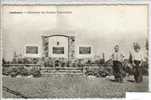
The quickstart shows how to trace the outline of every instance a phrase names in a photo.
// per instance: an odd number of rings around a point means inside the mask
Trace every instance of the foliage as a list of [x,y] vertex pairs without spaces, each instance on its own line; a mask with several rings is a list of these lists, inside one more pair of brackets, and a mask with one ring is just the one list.
[[33,68],[29,70],[25,67],[24,66],[20,66],[16,67],[15,66],[11,67],[3,67],[3,75],[5,75],[9,76],[10,75],[12,77],[16,77],[17,75],[26,76],[33,75],[35,77],[40,77],[41,76],[40,69],[34,68]]
[[2,70],[2,74],[4,75],[8,75],[6,76],[10,75],[11,71],[11,69],[7,67],[3,67]]
[[[87,75],[91,75],[99,77],[104,77],[109,76],[113,74],[112,67],[113,65],[111,60],[109,60],[103,65],[100,66],[96,64],[95,63],[96,67],[92,64],[91,65],[90,63],[88,68],[86,68],[86,70],[85,74]],[[124,60],[124,62],[122,62],[122,73],[123,77],[126,77],[126,74],[131,75],[133,75],[133,67],[131,63],[130,64],[129,60]],[[143,62],[142,67],[143,75],[148,75],[148,63],[147,62]]]
[[32,68],[30,71],[30,74],[34,76],[32,77],[40,77],[41,75],[40,69],[36,68]]
[[142,65],[143,70],[141,71],[143,71],[143,75],[148,75],[149,74],[148,70],[149,72],[148,63],[147,62],[143,62]]
[[10,73],[9,73],[11,77],[16,77],[19,73],[17,72],[19,72],[17,68],[13,67],[10,71]]
[[18,74],[24,76],[28,76],[29,75],[29,71],[24,67],[23,66],[19,66],[18,70]]
[[94,66],[96,67],[93,66],[91,67],[86,68],[86,70],[85,74],[88,75],[92,75],[98,77],[104,77],[108,76],[112,74],[112,70],[111,66]]

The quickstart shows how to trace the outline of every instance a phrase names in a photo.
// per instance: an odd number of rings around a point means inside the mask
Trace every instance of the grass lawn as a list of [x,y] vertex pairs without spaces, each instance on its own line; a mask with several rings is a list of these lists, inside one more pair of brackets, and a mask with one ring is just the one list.
[[[107,98],[118,97],[124,97],[126,91],[133,92],[137,91],[138,92],[144,92],[148,91],[148,77],[146,76],[144,77],[144,81],[141,83],[137,83],[131,82],[125,81],[127,82],[121,83],[113,82],[108,79],[104,78],[89,78],[85,76],[67,75],[66,76],[60,75],[53,75],[48,77],[32,78],[17,78],[3,77],[3,86],[7,87],[10,89],[21,93],[28,97],[41,98],[104,98],[109,97]],[[5,91],[3,91],[3,98],[15,98],[18,97],[14,95]]]

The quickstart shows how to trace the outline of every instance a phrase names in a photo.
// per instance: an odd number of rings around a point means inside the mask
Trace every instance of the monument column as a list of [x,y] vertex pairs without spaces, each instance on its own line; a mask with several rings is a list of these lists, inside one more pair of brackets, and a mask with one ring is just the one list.
[[48,37],[46,36],[41,36],[42,40],[42,57],[48,57],[49,47],[48,46],[49,42],[48,41]]
[[69,66],[71,66],[71,64],[75,57],[75,36],[69,36],[68,41],[68,56],[69,62]]

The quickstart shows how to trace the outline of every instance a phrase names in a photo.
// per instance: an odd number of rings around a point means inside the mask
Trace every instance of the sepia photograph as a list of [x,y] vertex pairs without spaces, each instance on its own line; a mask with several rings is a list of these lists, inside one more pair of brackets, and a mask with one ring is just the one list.
[[98,5],[3,5],[1,14],[2,36],[2,98],[125,98],[126,92],[149,92],[149,61],[148,63],[149,55],[148,56],[149,48],[149,37],[148,39],[149,31],[149,8],[147,4],[102,4]]

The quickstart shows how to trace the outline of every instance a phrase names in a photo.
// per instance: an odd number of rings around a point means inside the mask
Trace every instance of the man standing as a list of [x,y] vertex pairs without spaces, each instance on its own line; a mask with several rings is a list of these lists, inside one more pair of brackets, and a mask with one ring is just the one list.
[[114,50],[114,51],[111,58],[112,58],[113,64],[113,74],[115,78],[115,80],[119,82],[123,82],[123,78],[122,71],[123,71],[122,64],[123,59],[124,61],[124,56],[119,50],[119,45],[115,45]]
[[133,46],[134,50],[131,54],[132,58],[132,63],[134,71],[134,78],[137,83],[139,83],[143,81],[142,68],[141,66],[143,61],[143,55],[140,49],[141,49],[140,45],[138,43],[134,43]]

